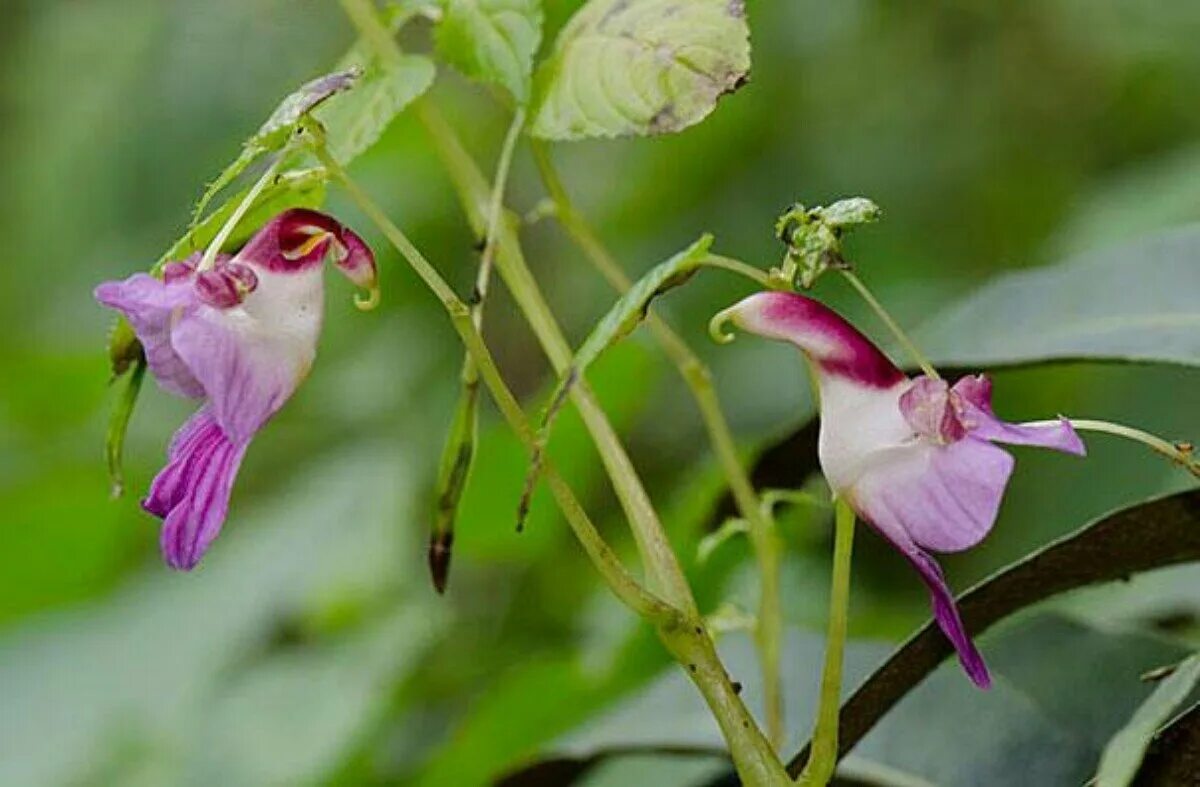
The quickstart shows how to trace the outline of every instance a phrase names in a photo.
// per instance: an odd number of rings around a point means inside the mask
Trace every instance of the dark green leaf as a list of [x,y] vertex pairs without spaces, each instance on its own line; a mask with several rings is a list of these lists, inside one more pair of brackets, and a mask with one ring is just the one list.
[[701,121],[713,110],[719,98],[743,85],[750,68],[749,32],[742,0],[590,0],[563,28],[549,57],[539,67],[535,76],[531,134],[545,139],[568,140],[596,137],[637,136],[678,131]]
[[105,451],[112,497],[116,498],[122,495],[124,490],[124,481],[122,465],[123,449],[129,422],[140,391],[146,369],[146,363],[139,346],[138,356],[127,376],[117,401],[113,405],[106,433]]
[[523,104],[529,97],[533,57],[540,45],[543,16],[540,0],[446,0],[443,18],[437,29],[437,48],[441,56],[471,78],[500,85],[509,91],[518,102]]
[[1110,740],[1103,753],[1096,779],[1096,787],[1127,787],[1133,780],[1151,741],[1160,728],[1168,721],[1175,710],[1190,694],[1200,679],[1200,655],[1194,655],[1174,668],[1173,672],[1162,680],[1125,726]]
[[[1105,516],[1009,567],[962,595],[958,605],[967,631],[976,636],[1013,613],[1067,590],[1122,578],[1138,572],[1200,559],[1200,491],[1189,491],[1135,505]],[[842,753],[849,751],[888,711],[955,651],[932,620],[895,652],[844,704],[841,712],[839,745]],[[803,751],[791,762],[795,773],[804,762]]]
[[1085,359],[1160,362],[1200,365],[1200,237],[1200,226],[1195,225],[1114,248],[1083,254],[1058,265],[1003,275],[922,326],[916,335],[917,342],[935,362],[957,365],[991,367],[1056,360]]

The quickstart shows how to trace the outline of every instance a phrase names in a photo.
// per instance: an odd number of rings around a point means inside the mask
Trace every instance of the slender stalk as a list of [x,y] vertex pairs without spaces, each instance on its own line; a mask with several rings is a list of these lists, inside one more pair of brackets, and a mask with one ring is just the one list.
[[875,312],[922,370],[930,379],[940,379],[938,372],[892,317],[890,314],[852,270],[845,268],[840,271],[851,285]]
[[[740,512],[749,525],[749,531],[758,566],[761,586],[755,631],[763,682],[766,721],[769,738],[777,748],[783,743],[783,707],[780,674],[780,642],[782,634],[782,614],[779,599],[780,544],[769,510],[762,506],[738,454],[732,432],[725,418],[712,382],[711,372],[681,337],[653,312],[646,317],[648,326],[692,393],[708,432],[709,438]],[[532,145],[533,154],[559,223],[599,273],[620,293],[628,292],[632,283],[582,214],[574,207],[545,146],[535,141]],[[723,268],[728,261],[740,273],[747,269],[765,278],[765,274],[740,262],[711,255],[709,259]]]
[[[629,521],[652,587],[672,604],[692,614],[697,613],[694,598],[651,502],[632,463],[618,437],[584,380],[571,389],[571,397],[591,435]],[[514,229],[503,221],[498,231],[497,266],[557,374],[564,374],[572,361],[573,353],[525,260]],[[418,114],[458,193],[469,222],[478,233],[482,231],[489,190],[486,182],[474,161],[461,145],[456,133],[429,104],[418,101]]]
[[[1186,443],[1176,443],[1136,428],[1100,420],[1066,419],[1076,430],[1104,433],[1128,439],[1142,444],[1182,466],[1194,475],[1200,478],[1200,464],[1195,457],[1193,445]],[[1032,426],[1053,426],[1059,422],[1047,420],[1025,424]]]
[[764,288],[772,288],[774,285],[767,272],[761,270],[739,260],[721,255],[710,254],[702,260],[702,265],[723,269],[750,279]]
[[[470,310],[407,237],[348,175],[323,146],[318,144],[315,152],[331,174],[345,189],[351,198],[408,262],[413,269],[446,308],[454,327],[478,366],[482,378],[503,416],[528,449],[534,447],[535,433],[514,395],[505,383],[491,354],[474,324]],[[602,538],[565,482],[552,467],[547,466],[547,479],[556,500],[587,553],[615,595],[642,616],[660,623],[676,622],[681,616],[680,612],[645,589],[628,572]]]
[[206,249],[197,267],[197,271],[202,272],[212,269],[218,254],[242,219],[262,192],[277,174],[291,148],[290,146],[279,152],[238,205]]
[[[452,553],[454,523],[460,502],[473,462],[478,430],[478,401],[479,373],[473,355],[465,353],[460,374],[461,388],[453,423],[447,434],[439,464],[438,495],[428,551],[428,560],[435,589],[443,593],[447,583]],[[489,207],[487,230],[471,303],[471,317],[476,330],[482,331],[484,305],[489,287],[496,242],[496,231],[503,214],[503,197],[517,140],[526,118],[526,111],[522,106],[515,113],[500,154]]]
[[847,631],[852,547],[856,515],[845,501],[838,499],[835,505],[835,542],[830,601],[830,615],[819,703],[810,757],[801,781],[812,787],[824,787],[834,775],[838,752],[838,715],[840,699],[844,647]]

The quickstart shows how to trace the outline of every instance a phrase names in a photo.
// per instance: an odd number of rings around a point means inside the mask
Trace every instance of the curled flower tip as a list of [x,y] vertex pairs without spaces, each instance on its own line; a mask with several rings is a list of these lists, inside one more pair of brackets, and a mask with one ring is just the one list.
[[372,286],[367,292],[365,296],[361,293],[357,293],[354,297],[354,305],[361,311],[372,311],[381,303],[381,289],[377,286]]
[[725,330],[726,324],[735,320],[734,312],[737,308],[737,304],[719,312],[711,318],[708,328],[710,335],[714,341],[720,344],[727,344],[732,342],[736,337],[736,332]]

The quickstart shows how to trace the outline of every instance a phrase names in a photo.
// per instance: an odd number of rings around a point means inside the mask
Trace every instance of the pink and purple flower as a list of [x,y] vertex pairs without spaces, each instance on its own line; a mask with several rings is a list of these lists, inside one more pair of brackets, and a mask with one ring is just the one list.
[[284,405],[308,373],[315,358],[323,311],[322,263],[330,253],[337,268],[356,285],[375,292],[376,270],[373,255],[362,239],[326,214],[295,208],[273,218],[235,255],[218,255],[211,266],[201,270],[201,254],[164,266],[161,279],[144,273],[97,286],[96,300],[125,314],[143,346],[150,371],[165,391],[206,402],[175,434],[168,448],[168,463],[158,474],[141,506],[163,520],[160,549],[172,568],[189,570],[197,564],[224,524],[235,477],[248,445],[259,429]]
[[991,685],[986,665],[964,628],[943,573],[929,552],[957,552],[977,545],[993,527],[1014,463],[1012,455],[992,443],[1035,445],[1083,456],[1086,448],[1066,419],[1039,425],[1010,424],[998,419],[991,407],[991,383],[984,375],[965,377],[953,385],[927,376],[910,379],[861,333],[830,308],[805,296],[783,292],[764,292],[750,296],[717,316],[755,334],[795,344],[809,358],[819,384],[821,425],[818,450],[822,469],[832,489],[912,564],[931,593],[935,619],[955,647],[966,673],[979,686]]

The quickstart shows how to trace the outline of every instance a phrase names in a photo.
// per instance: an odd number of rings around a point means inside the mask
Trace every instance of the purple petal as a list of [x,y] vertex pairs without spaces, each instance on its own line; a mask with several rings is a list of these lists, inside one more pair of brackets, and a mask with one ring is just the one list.
[[884,517],[919,546],[941,552],[962,551],[979,543],[994,525],[1006,485],[1016,463],[1007,452],[985,441],[969,437],[946,446],[919,442],[880,453],[853,484],[853,495],[862,507],[862,513],[873,521]]
[[971,680],[982,689],[991,686],[990,676],[984,660],[965,629],[953,597],[939,565],[910,538],[903,524],[904,511],[892,508],[893,497],[878,494],[867,504],[856,495],[852,502],[864,520],[893,545],[911,563],[930,592],[935,620],[956,650],[961,665]]
[[190,398],[201,398],[204,394],[203,388],[170,344],[170,333],[173,316],[188,310],[197,302],[190,283],[186,280],[179,279],[167,284],[145,273],[138,273],[123,281],[110,281],[97,286],[94,292],[95,297],[101,304],[121,311],[128,319],[145,350],[149,367],[161,387],[169,392]]
[[173,568],[187,571],[195,566],[218,534],[226,517],[232,487],[246,447],[244,443],[236,445],[228,440],[207,407],[196,413],[177,433],[170,447],[168,464],[155,479],[143,506],[148,511],[165,519],[160,542],[165,561]]
[[[288,400],[311,364],[315,353],[316,334],[319,329],[319,307],[296,333],[282,330],[283,326],[259,324],[246,313],[234,314],[203,305],[179,320],[172,330],[172,346],[201,384],[209,400],[214,419],[234,443],[247,443],[262,425]],[[261,287],[253,297],[267,297]],[[315,280],[319,292],[319,273]]]
[[760,292],[744,299],[725,311],[737,326],[768,338],[788,341],[796,345],[814,361],[822,372],[871,388],[888,388],[903,380],[905,375],[867,338],[838,314],[817,301],[795,293],[775,292]]
[[1058,423],[1033,425],[1011,424],[996,417],[991,407],[991,382],[981,375],[976,377],[967,377],[957,382],[952,390],[959,395],[962,408],[962,420],[972,436],[1010,444],[1040,446],[1080,456],[1086,455],[1086,448],[1074,429],[1066,419],[1060,419]]

